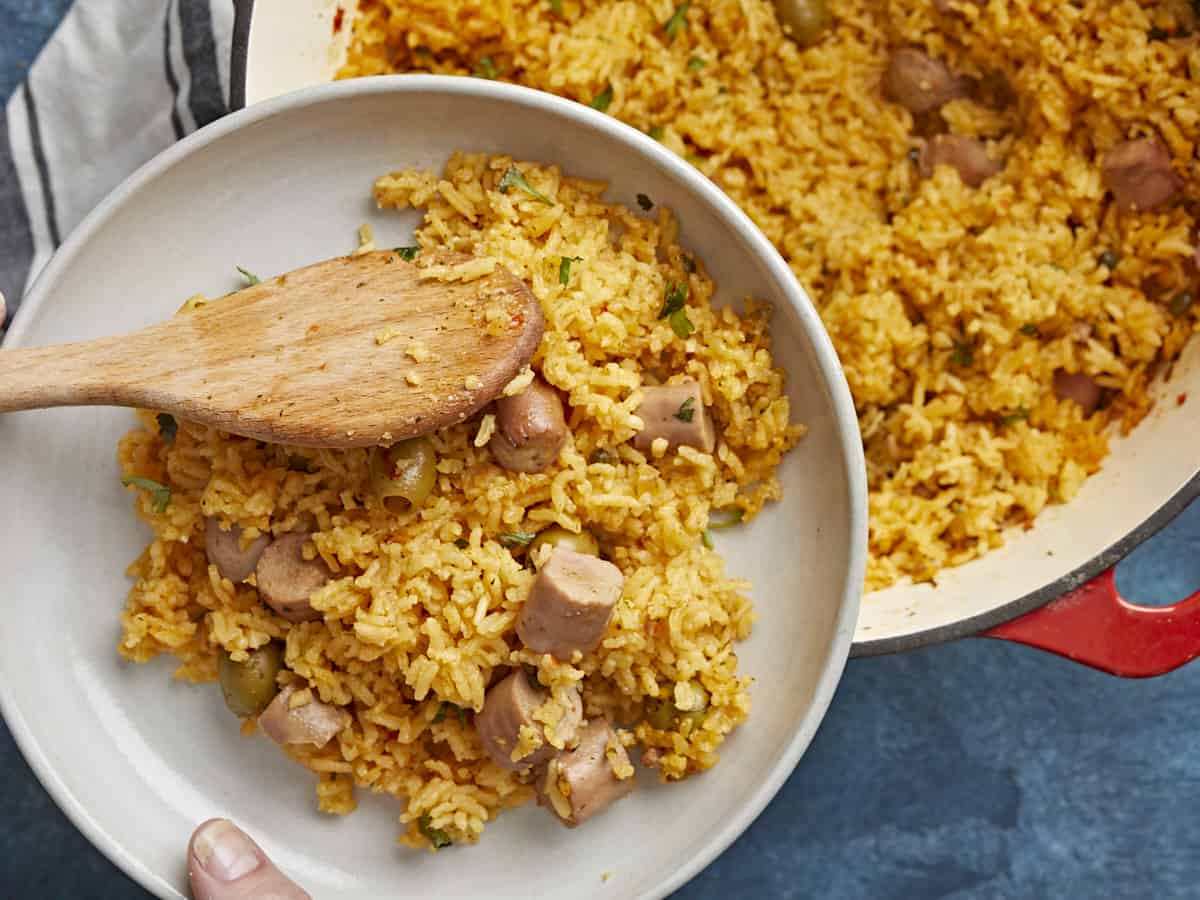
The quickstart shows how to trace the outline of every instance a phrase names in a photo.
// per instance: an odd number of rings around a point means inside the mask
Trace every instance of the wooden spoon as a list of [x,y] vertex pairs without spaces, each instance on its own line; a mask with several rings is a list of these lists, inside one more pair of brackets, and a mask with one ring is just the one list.
[[379,251],[319,262],[181,312],[171,320],[122,336],[46,347],[0,351],[0,412],[68,405],[112,405],[148,408],[259,440],[303,446],[341,448],[387,444],[463,421],[496,397],[530,360],[540,341],[545,321],[538,300],[521,280],[503,267],[475,280],[443,281],[430,274],[472,258],[424,252],[414,265],[393,251]]

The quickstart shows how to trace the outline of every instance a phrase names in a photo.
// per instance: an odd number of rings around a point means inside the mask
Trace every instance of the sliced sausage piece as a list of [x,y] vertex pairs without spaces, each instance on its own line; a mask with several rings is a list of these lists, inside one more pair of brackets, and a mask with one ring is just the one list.
[[566,827],[578,826],[632,791],[636,780],[631,772],[626,778],[618,778],[613,766],[629,771],[629,758],[617,735],[607,720],[597,719],[588,723],[580,733],[579,745],[573,750],[561,751],[551,760],[537,786],[540,801],[549,808]]
[[1096,409],[1101,401],[1102,389],[1091,377],[1081,373],[1069,373],[1063,370],[1059,370],[1054,373],[1053,387],[1055,395],[1061,400],[1072,400],[1082,408],[1085,416],[1090,416]]
[[497,428],[488,445],[501,466],[511,471],[522,472],[538,472],[550,466],[558,457],[567,436],[562,400],[555,389],[540,379],[536,379],[522,392],[513,396],[499,398],[495,403]]
[[518,617],[517,632],[525,646],[539,653],[549,653],[562,660],[568,660],[576,649],[586,654],[597,646],[602,638],[623,588],[623,575],[615,565],[599,558],[579,553],[558,544],[543,564],[534,581],[528,598]]
[[950,100],[965,96],[970,86],[966,80],[957,76],[942,62],[919,50],[911,48],[902,48],[892,52],[883,80],[884,93],[890,99],[900,104],[914,114],[922,114],[938,109]]
[[[318,748],[322,747],[349,724],[350,718],[348,713],[338,707],[326,703],[313,696],[311,690],[292,683],[283,688],[261,714],[258,719],[258,725],[269,738],[279,744],[310,744]],[[292,699],[301,689],[307,691],[307,698]]]
[[972,138],[950,134],[936,135],[922,147],[918,160],[920,173],[923,177],[930,178],[938,165],[946,165],[955,169],[963,183],[971,187],[978,187],[984,180],[1002,171],[1003,165],[989,157],[982,143]]
[[[534,719],[533,713],[549,699],[549,692],[533,684],[524,669],[517,669],[488,691],[483,709],[474,718],[476,729],[489,756],[500,766],[511,771],[527,770],[546,761],[558,751],[548,742],[515,762],[511,756],[520,739],[521,727],[529,726],[541,734],[544,724]],[[572,704],[555,728],[555,736],[565,743],[573,741],[583,718],[582,701],[578,691],[572,691]]]
[[300,622],[320,618],[321,614],[312,608],[310,601],[312,593],[324,585],[332,574],[320,556],[308,561],[301,552],[310,539],[309,534],[293,533],[276,538],[262,553],[255,569],[258,592],[269,607],[289,621]]
[[1113,194],[1119,206],[1128,210],[1146,210],[1151,209],[1170,199],[1181,186],[1181,180],[1171,167],[1171,157],[1165,145],[1158,138],[1151,137],[1125,141],[1115,146],[1105,155],[1102,165],[1102,174],[1105,185]]
[[234,523],[229,530],[222,529],[216,516],[207,516],[205,520],[205,549],[209,562],[216,566],[221,576],[236,584],[242,582],[254,571],[260,557],[272,540],[269,534],[260,535],[244,550],[241,543],[242,528]]
[[644,428],[633,437],[633,444],[638,449],[646,453],[657,438],[665,438],[671,448],[685,444],[711,454],[715,445],[715,427],[710,413],[704,405],[699,383],[691,380],[676,385],[648,386],[643,388],[645,397],[635,413],[644,423]]

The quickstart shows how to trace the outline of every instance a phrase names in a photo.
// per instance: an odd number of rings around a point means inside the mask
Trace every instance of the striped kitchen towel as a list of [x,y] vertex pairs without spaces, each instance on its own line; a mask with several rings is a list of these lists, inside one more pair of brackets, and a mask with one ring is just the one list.
[[229,61],[234,12],[229,0],[77,0],[10,98],[0,124],[0,290],[6,298],[10,322],[22,296],[62,240],[99,201],[137,167],[185,135],[225,114],[229,110],[230,84]]

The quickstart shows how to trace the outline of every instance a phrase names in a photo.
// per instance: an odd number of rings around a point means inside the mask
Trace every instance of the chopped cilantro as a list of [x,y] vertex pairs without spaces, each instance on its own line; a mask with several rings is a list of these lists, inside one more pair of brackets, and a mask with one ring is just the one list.
[[563,15],[563,5],[562,0],[549,0],[550,9],[555,14],[561,16]]
[[680,309],[669,316],[669,323],[676,334],[681,339],[687,339],[695,330],[695,326],[688,317],[685,310]]
[[446,701],[442,701],[437,712],[431,721],[434,724],[444,721],[449,710],[453,709],[458,717],[460,724],[465,727],[467,720],[467,709]]
[[1117,266],[1120,260],[1120,255],[1111,250],[1105,250],[1098,256],[1098,263],[1103,266],[1111,270]]
[[240,273],[245,280],[248,286],[255,285],[261,283],[261,279],[256,275],[241,266],[236,266],[237,273]]
[[518,188],[545,205],[555,205],[553,201],[537,190],[529,183],[518,167],[514,164],[509,166],[503,175],[498,185],[498,190],[506,195],[513,186]]
[[951,355],[951,359],[954,364],[963,367],[967,367],[973,364],[974,360],[974,348],[972,344],[965,342],[956,341]]
[[178,430],[178,424],[174,417],[169,414],[161,413],[156,416],[156,420],[160,435],[166,444],[171,444],[174,440]]
[[1022,334],[1032,337],[1040,337],[1040,332],[1037,326],[1033,323],[1026,323],[1019,328]]
[[667,39],[667,43],[671,43],[680,32],[686,28],[686,15],[690,5],[690,0],[686,0],[677,6],[671,16],[664,25],[664,32]]
[[660,311],[658,318],[666,318],[678,337],[685,340],[696,328],[688,317],[684,308],[689,291],[686,281],[675,284],[669,284],[666,291],[663,307]]
[[693,397],[688,397],[682,402],[674,416],[677,419],[684,422],[691,423],[694,417],[694,411],[695,402]]
[[701,540],[704,546],[708,549],[713,549],[713,545],[710,532],[706,528],[701,535]]
[[430,843],[435,850],[439,850],[445,847],[450,846],[453,842],[446,831],[432,827],[432,821],[429,815],[422,815],[418,821],[418,830]]
[[598,448],[593,452],[589,458],[589,464],[612,464],[614,460],[613,456],[604,448]]
[[665,318],[678,311],[682,310],[689,295],[689,288],[685,281],[675,284],[668,284],[665,294],[664,303],[658,316],[659,319]]
[[462,538],[455,540],[455,546],[460,549],[465,549],[470,546],[468,541]]
[[1000,420],[1001,424],[1006,426],[1014,424],[1019,421],[1028,420],[1031,411],[1025,407],[1020,407],[1014,412],[1001,416]]
[[408,262],[412,262],[418,255],[421,248],[418,246],[403,246],[395,248],[394,252],[396,252],[401,259]]
[[505,546],[511,548],[521,546],[528,546],[536,537],[536,533],[526,532],[511,532],[500,535],[500,542]]
[[148,478],[137,476],[122,476],[121,483],[126,486],[134,486],[151,492],[153,508],[156,513],[164,513],[171,501],[171,491],[170,487]]
[[499,74],[499,70],[491,56],[482,56],[472,71],[472,76],[491,80],[495,80]]
[[688,60],[687,67],[690,71],[700,71],[707,65],[706,60],[697,56],[693,56]]
[[575,257],[563,256],[560,258],[559,271],[559,283],[564,286],[568,285],[570,279],[571,263],[578,261],[582,261],[582,257]]
[[648,136],[655,140],[661,141],[664,135],[664,131],[663,127],[659,125],[654,125],[647,132]]
[[735,526],[741,523],[744,517],[744,510],[740,507],[730,507],[710,511],[708,530],[720,530]]
[[1185,316],[1191,308],[1194,301],[1193,294],[1189,291],[1183,291],[1172,298],[1169,303],[1169,310],[1174,316],[1179,317]]
[[636,196],[636,201],[641,209],[648,212],[654,208],[654,203],[645,193],[638,193]]
[[590,104],[593,108],[603,112],[607,111],[613,99],[613,89],[611,83],[608,83],[604,89],[592,99]]

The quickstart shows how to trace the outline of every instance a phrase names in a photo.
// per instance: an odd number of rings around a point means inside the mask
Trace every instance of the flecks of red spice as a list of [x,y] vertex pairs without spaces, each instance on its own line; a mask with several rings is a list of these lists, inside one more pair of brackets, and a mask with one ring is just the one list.
[[333,19],[333,33],[336,34],[340,33],[344,23],[345,11],[340,5],[336,9]]
[[1181,406],[1185,404],[1188,398],[1188,394],[1185,392],[1179,394],[1176,399],[1177,405]]

